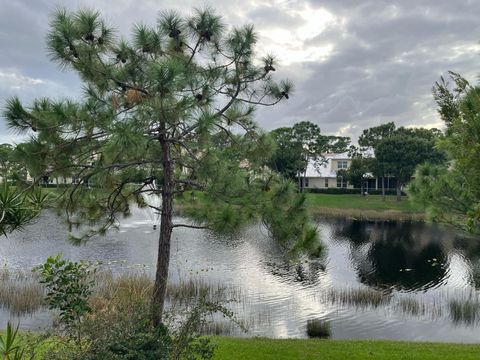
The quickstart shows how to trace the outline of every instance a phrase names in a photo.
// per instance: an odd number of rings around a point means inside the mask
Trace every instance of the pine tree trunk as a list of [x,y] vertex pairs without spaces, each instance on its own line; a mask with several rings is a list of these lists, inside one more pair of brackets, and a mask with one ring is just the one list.
[[382,201],[385,201],[385,178],[386,177],[382,176]]
[[173,189],[173,174],[172,163],[170,157],[170,144],[166,141],[161,139],[162,153],[162,163],[164,172],[163,177],[162,192],[162,204],[161,219],[159,241],[156,272],[153,292],[152,307],[152,322],[154,326],[158,326],[162,321],[167,285],[169,268],[171,235],[173,227],[172,219]]

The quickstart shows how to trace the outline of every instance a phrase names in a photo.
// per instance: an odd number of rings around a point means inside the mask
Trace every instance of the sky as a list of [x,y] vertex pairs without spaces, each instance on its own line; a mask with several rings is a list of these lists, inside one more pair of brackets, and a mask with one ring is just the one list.
[[[132,0],[98,1],[0,0],[0,108],[4,107],[7,98],[17,95],[27,104],[37,97],[81,99],[81,83],[74,73],[60,70],[56,64],[50,61],[45,48],[45,38],[51,12],[59,6],[73,10],[86,7],[100,10],[106,20],[127,38],[134,24],[141,23],[154,25],[160,11],[170,8],[189,15],[193,8],[200,8],[210,5],[222,15],[225,23],[234,26],[254,24],[259,37],[257,52],[259,57],[267,53],[276,55],[279,63],[275,76],[292,80],[295,85],[295,92],[288,101],[273,107],[259,109],[256,119],[261,127],[268,130],[302,121],[310,121],[319,125],[323,134],[349,136],[355,141],[363,129],[391,121],[404,126],[442,127],[431,92],[432,86],[450,70],[460,73],[473,83],[477,82],[480,47],[480,21],[480,0],[405,0],[393,1],[371,0],[248,0],[236,1]],[[22,140],[7,128],[5,121],[0,115],[0,143]]]

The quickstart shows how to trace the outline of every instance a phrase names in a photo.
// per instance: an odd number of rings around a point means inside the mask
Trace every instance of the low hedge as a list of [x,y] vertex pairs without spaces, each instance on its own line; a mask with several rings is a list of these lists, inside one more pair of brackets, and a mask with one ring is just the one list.
[[[304,188],[305,191],[310,193],[329,194],[360,194],[361,190],[357,188]],[[367,194],[374,195],[381,195],[382,193],[381,189],[377,190],[373,189],[369,189]],[[385,189],[385,195],[396,195],[396,189]],[[406,195],[406,193],[402,191],[402,195]]]

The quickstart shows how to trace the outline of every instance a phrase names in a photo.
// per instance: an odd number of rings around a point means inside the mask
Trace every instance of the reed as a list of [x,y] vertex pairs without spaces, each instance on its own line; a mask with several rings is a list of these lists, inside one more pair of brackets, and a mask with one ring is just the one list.
[[331,337],[331,327],[329,322],[319,319],[312,319],[307,321],[307,335],[311,338],[327,338]]
[[390,302],[391,298],[389,295],[383,292],[367,288],[360,288],[358,289],[331,289],[325,293],[328,300],[333,303],[339,303],[343,305],[349,305],[359,307],[378,307],[382,305],[386,305]]
[[32,314],[44,307],[46,305],[44,301],[45,289],[43,285],[39,283],[38,277],[34,274],[21,271],[12,271],[5,267],[0,270],[0,307],[9,311],[13,314],[18,316],[19,315]]
[[480,299],[476,296],[472,295],[461,299],[453,299],[449,301],[450,316],[453,322],[459,324],[464,323],[462,324],[472,325],[480,320]]
[[414,316],[424,315],[427,311],[427,307],[425,303],[422,303],[415,299],[411,297],[407,297],[405,298],[400,298],[397,303],[397,309],[406,314]]

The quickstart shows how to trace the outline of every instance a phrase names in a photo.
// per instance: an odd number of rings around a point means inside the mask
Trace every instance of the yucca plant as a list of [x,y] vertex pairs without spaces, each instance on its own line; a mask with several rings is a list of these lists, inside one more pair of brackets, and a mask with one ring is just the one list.
[[41,209],[48,197],[48,194],[44,194],[38,189],[30,191],[25,191],[11,186],[5,181],[0,187],[0,233],[5,235],[30,223],[40,213]]
[[18,331],[19,325],[14,329],[11,323],[8,321],[6,331],[4,335],[0,335],[0,355],[2,356],[2,360],[19,360],[23,357],[23,352],[18,345],[17,338]]

